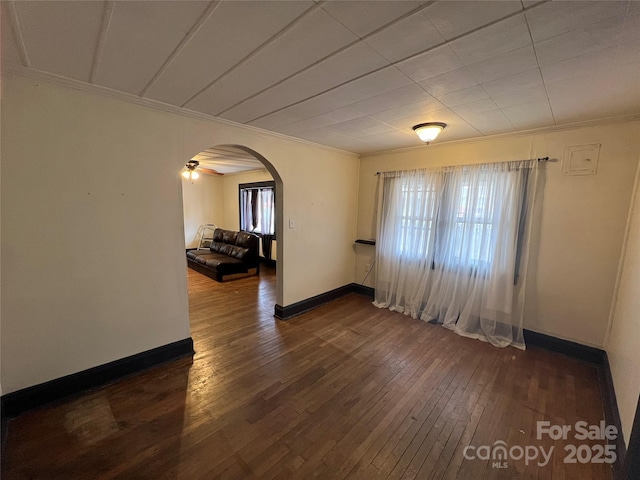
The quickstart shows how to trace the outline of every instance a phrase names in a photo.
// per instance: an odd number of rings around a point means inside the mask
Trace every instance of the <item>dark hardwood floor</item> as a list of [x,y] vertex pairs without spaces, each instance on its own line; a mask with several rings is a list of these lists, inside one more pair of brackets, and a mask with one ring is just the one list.
[[[273,318],[275,274],[264,268],[261,276],[220,284],[189,269],[191,330],[197,352],[194,358],[166,365],[72,399],[31,412],[11,421],[2,461],[2,479],[311,479],[440,479],[606,479],[611,477],[609,464],[564,464],[565,444],[585,442],[536,440],[536,421],[546,420],[557,425],[573,425],[580,419],[596,425],[604,416],[595,367],[541,349],[498,349],[479,341],[463,338],[443,328],[373,307],[367,297],[351,294],[283,323]],[[493,468],[491,461],[464,459],[465,446],[491,446],[500,439],[509,446],[555,447],[548,465],[509,459],[506,468]]]

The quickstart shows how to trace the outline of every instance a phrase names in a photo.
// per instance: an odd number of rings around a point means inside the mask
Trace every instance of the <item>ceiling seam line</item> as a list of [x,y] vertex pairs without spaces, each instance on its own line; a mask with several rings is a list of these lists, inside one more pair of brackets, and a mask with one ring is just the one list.
[[322,7],[326,0],[314,3],[311,7],[306,10],[262,44],[257,47],[238,62],[186,100],[186,101],[179,106],[183,107],[192,101],[204,92],[221,80],[243,65],[260,52],[266,48],[297,25],[306,17]]
[[[496,107],[496,109],[488,110],[479,112],[475,112],[476,113],[482,114],[486,113],[490,111],[500,111],[500,112],[508,122],[512,128],[516,128],[511,119],[503,112],[501,107],[499,107],[493,98],[482,84],[478,82],[478,85],[483,91],[487,96],[487,97]],[[457,115],[464,119],[461,114],[454,111]],[[471,111],[472,116],[474,112]],[[463,106],[464,104],[458,105]]]
[[107,1],[104,5],[100,32],[96,46],[89,79],[89,83],[95,83],[95,81],[102,58],[107,35],[110,26],[114,8],[115,5],[113,1]]
[[[513,128],[515,128],[515,126],[511,120],[502,110],[497,104],[493,98],[486,89],[482,83],[478,79],[478,77],[468,70],[470,74],[477,82],[477,84],[487,96],[487,99],[491,100],[496,107],[496,109],[479,112],[468,112],[472,114],[477,113],[484,114],[485,112],[499,110]],[[447,106],[447,108],[460,118],[468,125],[482,135],[486,136],[487,134],[483,132],[460,114],[453,109],[465,105],[463,104],[452,107]],[[469,65],[463,60],[462,60],[454,49],[454,53],[459,60],[463,63],[465,69],[468,69]],[[521,14],[525,14],[525,7],[521,0],[520,1],[523,10],[513,13]],[[486,60],[486,59],[471,63],[472,65]],[[511,50],[507,53],[518,50],[518,49]]]
[[540,74],[545,92],[546,99],[551,113],[554,125],[558,125],[554,111],[549,98],[549,94],[546,83],[539,60],[537,49],[532,34],[528,19],[526,15],[524,17],[527,28],[528,33],[530,38],[534,54],[536,60],[537,68]]
[[[529,7],[525,10],[512,13],[506,16],[453,38],[445,41],[419,52],[393,62],[387,65],[378,68],[323,91],[304,99],[259,116],[250,120],[245,123],[250,123],[270,115],[312,99],[365,77],[366,76],[376,73],[382,69],[398,65],[398,64],[434,50],[443,46],[448,45],[467,36],[502,22],[523,14],[551,1],[552,0],[544,0]],[[233,107],[215,115],[220,115]],[[247,97],[245,101],[254,97]],[[265,91],[273,87],[268,87]]]
[[631,0],[628,0],[627,7],[622,25],[620,26],[620,30],[618,33],[618,39],[616,43],[615,49],[614,60],[614,67],[615,67],[617,60],[619,56],[619,48],[622,41],[622,33],[627,22],[629,16],[629,12],[631,7]]
[[20,59],[25,67],[30,68],[31,64],[29,59],[28,54],[22,33],[16,8],[14,1],[7,2],[9,12],[9,16],[12,29],[13,36],[18,48]]
[[[354,46],[364,42],[369,38],[395,24],[409,17],[419,13],[428,7],[436,3],[439,0],[434,0],[423,5],[399,17],[371,32],[361,37],[354,33],[358,38],[355,40],[307,66],[300,70],[255,93],[215,114],[215,116],[219,116],[249,100],[285,82],[290,79],[307,71],[325,61],[336,56]],[[385,57],[381,55],[381,57],[388,61]]]
[[191,40],[199,31],[204,24],[221,4],[223,0],[213,0],[209,5],[203,14],[199,18],[164,62],[154,75],[140,92],[139,96],[143,97],[171,65],[180,52],[186,47]]
[[362,41],[381,30],[387,28],[387,26],[397,22],[420,12],[432,4],[437,2],[439,0],[434,0],[426,4],[421,5],[402,15],[393,20],[389,23],[381,26],[376,29],[375,30],[364,35],[359,34],[353,30],[347,25],[329,11],[324,8],[321,9],[336,22],[342,26],[351,33],[359,39],[355,41]]

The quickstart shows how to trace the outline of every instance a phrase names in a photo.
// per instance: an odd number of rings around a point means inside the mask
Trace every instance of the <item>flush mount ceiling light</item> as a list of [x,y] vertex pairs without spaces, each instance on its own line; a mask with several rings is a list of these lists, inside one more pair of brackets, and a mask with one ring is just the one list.
[[446,126],[446,123],[436,122],[429,122],[412,126],[413,129],[422,141],[428,144],[435,139]]
[[185,166],[186,170],[182,171],[182,176],[186,179],[193,181],[199,178],[199,174],[196,170],[199,164],[199,162],[194,160],[190,160]]

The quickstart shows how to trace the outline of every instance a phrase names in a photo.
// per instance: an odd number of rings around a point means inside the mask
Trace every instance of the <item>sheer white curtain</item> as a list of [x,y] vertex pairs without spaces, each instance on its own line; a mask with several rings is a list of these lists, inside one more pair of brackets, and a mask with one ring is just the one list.
[[272,235],[275,233],[275,219],[274,214],[275,204],[274,189],[270,187],[264,188],[253,188],[241,189],[240,193],[241,225],[241,230],[258,233]]
[[381,174],[376,270],[375,305],[392,309],[426,321],[434,320],[459,334],[483,340],[501,347],[512,345],[523,349],[522,318],[530,225],[537,174],[537,161],[522,161]]
[[259,206],[259,213],[258,217],[260,222],[259,227],[262,234],[272,235],[275,233],[274,210],[274,191],[271,187],[267,189],[260,189],[258,196]]
[[252,200],[252,190],[248,189],[242,189],[240,193],[241,197],[241,211],[240,218],[241,222],[240,229],[244,231],[253,231],[254,227],[253,211]]

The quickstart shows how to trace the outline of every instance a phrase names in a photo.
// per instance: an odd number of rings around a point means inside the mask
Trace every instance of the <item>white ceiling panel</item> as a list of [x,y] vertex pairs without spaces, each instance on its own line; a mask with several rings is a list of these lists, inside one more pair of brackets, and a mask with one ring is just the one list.
[[446,39],[450,40],[468,32],[482,27],[507,16],[522,9],[522,4],[518,1],[511,2],[507,1],[444,1],[442,2],[437,2],[429,7],[426,12],[431,21]]
[[576,77],[581,77],[607,71],[614,65],[616,58],[616,47],[610,47],[590,53],[567,59],[560,62],[541,66],[543,77],[547,83],[551,83]]
[[625,20],[620,37],[622,41],[640,40],[640,2],[636,1],[631,1],[629,8],[629,12],[625,19]]
[[492,96],[492,98],[498,107],[503,108],[523,104],[542,101],[543,100],[547,101],[547,93],[544,85],[536,85],[536,86],[506,93],[502,93]]
[[422,88],[415,84],[410,84],[403,87],[396,89],[353,103],[351,107],[365,114],[370,114],[384,111],[395,107],[402,106],[430,99],[432,97]]
[[261,2],[245,1],[223,1],[199,30],[148,91],[145,96],[172,104],[181,106],[200,91],[245,57],[314,4],[306,1],[265,1]]
[[96,46],[98,41],[103,11],[103,2],[90,1],[58,2],[37,1],[33,2],[14,2],[27,53],[33,68],[84,81],[89,81]]
[[442,95],[435,97],[441,102],[448,107],[452,107],[469,103],[488,98],[490,97],[481,85],[477,85]]
[[410,117],[421,116],[419,115],[430,116],[436,112],[447,111],[447,107],[433,97],[428,98],[428,99],[402,106],[393,108],[372,114],[371,116],[381,121],[392,124],[394,120]]
[[513,130],[513,125],[511,122],[501,110],[492,110],[480,113],[467,113],[461,116],[466,122],[485,135],[489,135],[507,132]]
[[370,37],[366,41],[370,45],[379,53],[389,60],[395,62],[424,51],[437,45],[443,43],[445,39],[430,21],[424,11],[420,11]]
[[365,142],[370,145],[376,145],[378,150],[385,142],[385,138],[390,139],[395,143],[393,148],[410,145],[421,145],[423,144],[411,129],[406,131],[395,129],[384,136],[373,134],[366,136],[360,137],[360,140]]
[[185,0],[164,0],[159,2],[155,0],[127,0],[123,1],[117,1],[115,5],[127,4],[126,11],[135,14],[139,17],[144,17],[160,26],[185,33],[188,33],[199,18],[205,11],[209,5],[209,1],[197,0],[199,1]]
[[449,45],[444,45],[397,64],[398,68],[408,75],[412,79],[417,82],[443,74],[457,69],[464,66],[463,63],[454,52]]
[[619,43],[616,49],[614,60],[614,64],[617,66],[624,65],[630,63],[636,63],[640,62],[640,37],[636,40],[632,41],[627,41]]
[[360,137],[370,135],[377,135],[396,130],[396,128],[368,116],[364,116],[336,124],[330,126],[335,131],[349,136]]
[[300,71],[359,38],[321,9],[317,9],[263,49],[253,57],[241,65],[205,91],[192,102],[207,111],[217,114],[231,107],[242,100],[283,79]]
[[491,111],[499,108],[493,99],[489,98],[484,99],[480,100],[469,103],[467,103],[457,106],[451,108],[452,111],[461,116],[463,116],[466,114],[473,114]]
[[[206,8],[207,4],[203,2],[116,2],[113,11],[104,42],[104,47],[94,83],[130,93],[139,94],[174,50]],[[172,16],[182,20],[175,24],[171,21]]]
[[[570,123],[592,119],[603,118],[620,115],[637,113],[640,102],[640,64],[629,64],[617,67],[605,74],[590,76],[577,77],[548,84],[547,88],[551,105],[556,121],[560,123]],[[608,95],[604,96],[599,93],[609,91]]]
[[[252,98],[221,114],[222,117],[239,122],[248,122],[281,108],[286,107],[303,100],[320,94],[382,67],[387,64],[386,60],[364,43],[359,43],[321,63],[263,93]],[[383,77],[385,81],[394,82],[385,88],[391,89],[408,84],[409,80],[394,69],[385,69],[385,73],[376,72],[366,77],[365,81],[356,85],[362,86],[373,84],[379,84],[379,77]],[[352,91],[352,87],[347,84],[334,94],[344,91]],[[346,98],[352,103],[366,97]],[[333,109],[333,107],[319,113],[324,113]]]
[[502,111],[515,127],[522,130],[549,126],[554,124],[554,119],[549,104],[546,100],[502,108]]
[[284,126],[276,127],[275,131],[290,135],[294,135],[303,132],[321,128],[332,125],[363,116],[362,113],[351,107],[344,107],[337,110],[314,117],[294,122]]
[[[287,127],[293,124],[319,117],[333,111],[341,109],[339,105],[327,106],[324,109],[322,105],[315,104],[314,99],[300,103],[274,112],[250,122],[250,125],[269,130],[279,131],[283,127]],[[312,102],[312,105],[307,105],[307,102]],[[304,128],[300,131],[306,131],[308,128]]]
[[614,1],[556,1],[545,4],[526,13],[526,17],[530,27],[533,40],[537,42],[569,32],[601,21],[606,18],[625,15],[629,1]]
[[495,96],[522,90],[538,86],[543,85],[542,77],[538,68],[534,68],[534,69],[488,82],[482,84],[482,88],[491,96]]
[[262,117],[249,123],[249,125],[267,130],[276,131],[280,131],[279,128],[283,127],[310,117],[307,116],[299,116],[289,113],[288,109],[284,109]]
[[539,62],[541,66],[545,66],[565,60],[597,51],[609,47],[613,47],[617,44],[624,21],[624,16],[617,16],[549,39],[536,43],[536,50]]
[[503,77],[529,70],[538,66],[536,57],[533,45],[527,45],[525,47],[492,57],[486,60],[474,63],[467,67],[469,71],[478,82],[483,83]]
[[479,84],[476,79],[466,67],[463,67],[438,76],[427,79],[419,82],[419,85],[432,95],[437,96],[442,95]]
[[10,14],[9,9],[9,2],[1,2],[0,4],[1,12],[0,10],[1,30],[1,52],[0,54],[3,61],[13,64],[18,65],[22,63],[16,42],[12,26],[9,19]]
[[636,1],[631,0],[630,2],[629,0],[627,14],[632,16],[640,14],[640,3]]
[[412,84],[411,80],[395,67],[387,67],[380,70],[352,81],[322,95],[321,101],[336,102],[345,105],[353,104],[362,100],[377,97],[386,92],[392,92],[398,89]]
[[527,25],[523,16],[521,15],[500,22],[475,32],[469,35],[452,42],[451,47],[462,61],[467,65],[471,64],[530,45],[531,41]]
[[322,8],[357,35],[362,37],[389,23],[395,19],[419,7],[421,3],[412,1],[387,1],[383,0],[373,1],[367,1],[351,0],[349,1],[333,1],[325,3]]
[[[337,110],[346,105],[355,107],[361,99],[370,99],[377,96],[383,92],[393,92],[410,82],[403,74],[393,67],[389,67],[345,84],[341,86],[267,116],[269,122],[274,120],[270,117],[276,115],[280,120],[289,120],[280,125],[315,117]],[[250,123],[257,126],[262,124],[258,121]]]
[[281,110],[275,111],[254,121],[250,122],[251,125],[257,126],[263,128],[270,128],[283,126],[313,118],[335,111],[345,108],[338,100],[332,102],[322,94]]

